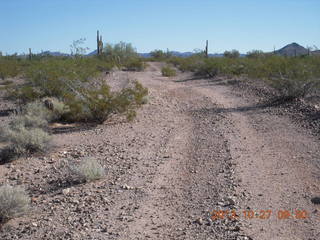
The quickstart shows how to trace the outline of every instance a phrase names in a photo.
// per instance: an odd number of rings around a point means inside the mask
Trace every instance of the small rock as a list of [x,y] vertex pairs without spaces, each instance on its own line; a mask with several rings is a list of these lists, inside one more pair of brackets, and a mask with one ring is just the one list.
[[320,197],[313,197],[312,199],[311,197],[311,202],[314,204],[320,204]]
[[70,192],[70,188],[67,188],[62,190],[63,195],[68,195]]
[[203,223],[203,219],[201,218],[199,218],[195,220],[195,224],[196,223],[200,225],[204,224]]
[[127,190],[132,190],[135,188],[130,186],[129,186],[125,184],[126,185],[122,185],[121,188]]

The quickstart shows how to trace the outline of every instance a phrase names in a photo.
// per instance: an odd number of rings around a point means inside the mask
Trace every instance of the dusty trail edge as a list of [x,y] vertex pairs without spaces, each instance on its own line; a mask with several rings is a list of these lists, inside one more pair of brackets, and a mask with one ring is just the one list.
[[[275,115],[271,112],[256,108],[254,100],[241,98],[227,86],[218,84],[209,84],[208,80],[185,81],[185,76],[177,77],[172,81],[159,77],[159,69],[156,65],[152,65],[156,71],[151,82],[156,81],[160,88],[164,89],[180,103],[189,105],[182,113],[181,119],[175,127],[173,135],[169,139],[167,146],[171,151],[171,160],[167,161],[160,168],[150,186],[155,189],[162,184],[168,187],[171,191],[162,192],[156,190],[151,193],[144,206],[138,213],[142,216],[148,216],[149,211],[153,212],[151,218],[155,216],[161,224],[172,226],[177,225],[177,217],[174,213],[181,207],[181,212],[193,218],[192,211],[202,219],[206,219],[203,212],[210,212],[210,202],[212,210],[222,209],[226,210],[235,209],[239,217],[239,222],[230,227],[226,221],[222,222],[223,228],[213,227],[207,234],[205,229],[181,226],[176,229],[182,231],[183,238],[214,239],[214,237],[244,239],[319,239],[319,208],[310,202],[310,197],[319,195],[319,138],[310,135],[298,126],[288,117]],[[130,232],[140,231],[155,238],[157,237],[143,225],[149,218],[142,218],[130,226]],[[194,201],[204,208],[200,214],[200,208],[193,203],[188,203],[192,208],[185,208],[188,201]],[[196,199],[188,199],[184,192],[192,192],[196,195]],[[171,208],[172,212],[166,206],[172,197],[176,202]],[[222,202],[230,199],[234,200],[234,206]],[[287,220],[284,214],[288,211],[292,214]],[[192,167],[196,168],[196,176],[192,176]],[[249,215],[251,210],[256,214],[252,219]],[[301,218],[300,213],[307,213],[306,218]],[[209,227],[218,223],[211,223],[209,219],[207,224]],[[171,229],[172,235],[177,237],[178,233]],[[195,223],[206,224],[198,219]],[[178,203],[179,195],[182,203]],[[226,231],[221,235],[218,231]],[[211,197],[211,202],[205,199]],[[189,223],[196,220],[191,218]],[[163,206],[165,211],[160,211]],[[222,178],[230,178],[226,181]],[[215,183],[212,187],[211,182]]]

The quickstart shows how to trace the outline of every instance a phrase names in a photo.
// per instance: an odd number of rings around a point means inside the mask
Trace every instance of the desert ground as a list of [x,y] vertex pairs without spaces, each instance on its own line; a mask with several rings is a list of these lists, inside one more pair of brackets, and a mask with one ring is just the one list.
[[[250,84],[244,80],[225,77],[207,78],[196,78],[188,73],[180,73],[175,77],[162,77],[161,72],[161,63],[151,62],[144,72],[115,72],[105,78],[114,88],[121,87],[121,79],[136,79],[149,89],[149,102],[139,109],[137,117],[132,123],[119,119],[111,119],[101,125],[70,125],[56,124],[52,126],[54,142],[49,153],[36,155],[0,165],[0,182],[12,185],[23,185],[31,198],[31,210],[27,215],[11,220],[3,226],[0,232],[0,239],[20,239],[24,240],[47,239],[112,239],[117,240],[132,239],[179,239],[270,240],[320,240],[320,206],[310,202],[312,198],[320,195],[320,149],[318,118],[312,107],[300,102],[285,104],[269,103],[266,99],[271,90],[264,86]],[[106,170],[106,178],[94,182],[77,184],[70,181],[66,165],[68,160],[79,161],[85,157],[93,157],[103,164]],[[6,125],[11,116],[7,114],[13,104],[2,97],[0,105],[0,125]],[[215,218],[214,212],[221,210],[228,210],[235,215]],[[285,211],[292,213],[288,219],[282,219]]]

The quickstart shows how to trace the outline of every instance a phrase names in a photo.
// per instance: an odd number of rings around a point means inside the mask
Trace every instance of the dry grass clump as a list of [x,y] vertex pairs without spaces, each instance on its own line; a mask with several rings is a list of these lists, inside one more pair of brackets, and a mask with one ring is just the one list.
[[0,223],[4,223],[13,218],[16,217],[20,216],[26,213],[29,207],[29,204],[30,200],[24,189],[20,187],[13,187],[9,185],[4,185],[0,187]]
[[46,97],[48,98],[43,98],[42,101],[45,105],[49,102],[49,106],[46,106],[47,109],[50,108],[49,113],[48,119],[49,121],[50,122],[58,120],[60,120],[62,116],[63,116],[69,113],[70,111],[70,109],[65,103],[54,97]]
[[79,165],[72,165],[70,168],[75,177],[84,182],[89,182],[101,179],[105,176],[105,170],[101,164],[96,160],[92,158],[84,158],[80,163]]
[[13,118],[9,125],[0,129],[0,141],[8,144],[8,146],[2,150],[0,154],[0,158],[2,162],[8,161],[20,156],[23,155],[36,152],[45,152],[48,148],[51,139],[50,135],[46,131],[48,125],[48,121],[51,117],[47,109],[40,102],[28,103],[17,115],[16,113]]
[[41,128],[28,128],[20,124],[16,125],[12,125],[8,127],[1,129],[0,136],[0,140],[7,142],[10,144],[5,150],[11,152],[14,156],[19,156],[30,153],[39,152],[44,152],[48,147],[49,143],[51,139],[50,135]]
[[177,74],[175,69],[174,69],[169,66],[166,66],[161,69],[162,75],[162,76],[169,77],[176,76],[176,74]]

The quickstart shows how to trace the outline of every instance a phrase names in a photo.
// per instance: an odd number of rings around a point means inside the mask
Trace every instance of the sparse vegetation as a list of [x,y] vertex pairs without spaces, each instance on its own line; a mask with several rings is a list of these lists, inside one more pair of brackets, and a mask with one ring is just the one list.
[[0,56],[0,79],[4,80],[5,79],[9,77],[15,77],[20,73],[21,67],[21,60],[15,56],[9,56],[3,57],[5,56]]
[[234,50],[229,51],[225,51],[224,53],[224,57],[231,58],[236,58],[240,57],[240,54],[238,50],[232,49]]
[[182,58],[174,57],[167,61],[177,66],[181,71],[191,71],[198,75],[202,76],[213,77],[217,75],[225,75],[236,76],[243,75],[255,79],[259,78],[264,80],[273,87],[278,90],[280,97],[287,100],[303,97],[311,93],[319,88],[320,76],[320,72],[319,68],[320,62],[320,58],[315,56],[290,57],[285,57],[268,54],[264,54],[260,51],[253,51],[248,53],[247,57],[240,58],[227,54],[229,56],[222,58],[210,58],[206,59],[200,55],[196,55],[186,58]]
[[[11,153],[10,156],[14,157],[15,156],[19,156],[30,153],[38,152],[42,152],[46,150],[51,139],[51,138],[47,132],[40,128],[28,128],[20,124],[16,125],[10,126],[1,130],[1,140],[9,143],[10,145],[4,150],[6,154]],[[4,161],[11,159],[2,159]]]
[[0,141],[10,144],[2,150],[0,156],[2,161],[8,161],[12,160],[17,157],[27,154],[37,152],[43,152],[48,149],[49,144],[51,139],[50,135],[46,131],[46,129],[48,124],[48,120],[51,119],[49,112],[40,102],[34,102],[26,105],[20,112],[15,115],[9,125],[0,129]]
[[143,98],[148,94],[148,90],[142,86],[139,82],[135,81],[133,84],[133,87],[129,87],[125,88],[118,92],[111,92],[109,86],[104,83],[101,83],[100,86],[93,90],[89,89],[80,89],[76,95],[69,95],[66,99],[66,103],[71,111],[65,116],[68,120],[75,121],[87,121],[103,123],[111,114],[124,114],[127,116],[128,120],[132,120],[136,114],[135,109],[143,104]]
[[0,224],[2,224],[13,218],[18,217],[26,213],[29,207],[29,204],[30,200],[24,189],[20,187],[13,187],[9,185],[2,185],[0,188]]
[[166,66],[161,69],[162,75],[163,76],[167,77],[171,77],[176,76],[176,70],[169,66]]
[[[123,89],[118,92],[111,92],[109,87],[101,80],[98,85],[93,85],[92,82],[100,78],[101,71],[105,71],[109,70],[114,66],[124,66],[126,70],[142,70],[145,64],[138,56],[131,44],[120,43],[115,45],[107,45],[106,50],[102,56],[89,58],[77,57],[80,53],[75,46],[74,58],[48,58],[32,60],[23,71],[26,81],[25,83],[16,85],[9,86],[3,89],[7,92],[8,98],[14,100],[20,104],[27,102],[31,102],[48,101],[52,102],[53,108],[50,112],[42,106],[40,112],[44,111],[46,116],[51,118],[46,120],[51,121],[61,119],[71,121],[89,121],[102,123],[105,120],[112,114],[125,114],[130,121],[136,114],[134,110],[142,104],[142,98],[149,92],[136,81],[131,87]],[[30,120],[31,116],[28,115],[19,117],[19,121]]]
[[106,44],[106,46],[103,50],[103,54],[101,58],[113,63],[115,65],[119,68],[124,67],[124,70],[137,71],[141,71],[143,70],[145,66],[144,62],[141,57],[140,58],[135,48],[130,43],[120,42],[121,43],[113,44]]
[[79,165],[72,165],[70,168],[72,172],[75,176],[77,179],[78,177],[80,181],[89,182],[101,179],[105,176],[105,170],[98,161],[93,158],[84,158],[80,163]]

